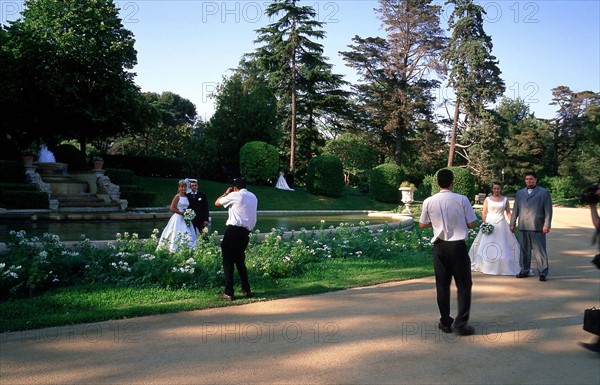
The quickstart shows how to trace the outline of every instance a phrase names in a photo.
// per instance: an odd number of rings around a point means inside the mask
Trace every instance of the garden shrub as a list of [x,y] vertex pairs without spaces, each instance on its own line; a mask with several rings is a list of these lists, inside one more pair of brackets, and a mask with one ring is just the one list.
[[144,156],[122,155],[104,155],[103,157],[106,167],[124,169],[129,169],[133,171],[135,175],[153,177],[176,178],[181,178],[183,174],[183,169],[184,163],[182,159],[156,156]]
[[547,177],[542,180],[540,180],[538,184],[543,185],[549,189],[553,203],[556,204],[566,206],[576,206],[579,202],[579,195],[585,189],[585,185],[571,176],[558,176],[554,177]]
[[[42,191],[38,191],[34,186],[23,185],[21,190],[8,190],[0,189],[0,207],[8,209],[48,209],[49,207],[48,193]],[[31,189],[32,186],[35,190],[35,191]]]
[[343,166],[341,161],[337,157],[330,155],[321,155],[312,158],[307,165],[306,176],[306,189],[310,194],[321,195],[336,197],[342,195],[345,186],[343,172]]
[[400,191],[398,189],[402,180],[404,180],[405,176],[403,171],[400,166],[391,163],[387,163],[378,166],[372,169],[369,175],[369,195],[374,199],[381,202],[395,203],[399,202]]
[[69,144],[63,144],[58,146],[52,151],[55,157],[56,162],[68,164],[68,172],[77,171],[81,171],[90,169],[90,166],[86,163],[82,157],[81,153],[77,147],[73,145]]
[[26,183],[25,176],[25,170],[21,162],[13,161],[8,161],[0,160],[0,169],[1,181],[7,183]]
[[[458,167],[449,167],[445,168],[452,171],[454,175],[454,187],[452,191],[465,196],[471,201],[473,200],[475,196],[478,192],[477,185],[474,177],[466,168]],[[431,195],[433,195],[440,191],[440,189],[437,184],[437,176],[439,170],[435,174],[433,179],[435,183],[432,186],[431,191]]]
[[245,177],[248,182],[256,184],[267,184],[271,183],[273,179],[277,177],[279,166],[279,155],[277,150],[273,145],[260,141],[253,141],[245,144],[240,150],[240,172]]

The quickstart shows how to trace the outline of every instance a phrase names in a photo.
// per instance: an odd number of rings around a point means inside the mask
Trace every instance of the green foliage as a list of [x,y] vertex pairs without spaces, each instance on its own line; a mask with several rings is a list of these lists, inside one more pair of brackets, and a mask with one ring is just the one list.
[[343,168],[342,162],[336,156],[326,155],[321,155],[312,158],[307,165],[306,184],[307,191],[312,194],[330,196],[336,197],[341,195],[344,189]]
[[358,107],[363,114],[369,129],[375,131],[378,138],[378,144],[386,153],[386,157],[399,165],[405,162],[405,146],[410,139],[432,128],[420,124],[420,122],[434,119],[431,113],[434,109],[434,100],[432,96],[439,83],[433,74],[446,72],[439,59],[446,42],[440,23],[441,6],[430,1],[381,1],[376,11],[386,32],[384,37],[364,37],[355,36],[349,51],[340,53],[349,66],[356,70],[362,82],[356,87],[357,93]]
[[0,207],[8,209],[48,209],[49,205],[48,194],[42,191],[31,191],[25,184],[21,190],[6,190],[0,189]]
[[277,102],[272,92],[263,79],[257,77],[254,73],[244,76],[237,74],[224,80],[217,90],[215,98],[215,112],[209,121],[203,133],[194,141],[199,150],[211,146],[208,153],[213,155],[212,159],[206,160],[214,169],[225,165],[232,169],[235,175],[240,164],[240,150],[249,141],[260,141],[272,144],[278,144],[281,134],[278,130],[276,115]]
[[357,185],[362,181],[366,180],[367,171],[376,166],[378,153],[375,147],[374,147],[364,139],[357,135],[349,133],[344,133],[339,137],[328,141],[323,150],[323,154],[328,155],[332,155],[338,157],[342,162],[347,183],[351,185]]
[[83,141],[93,138],[110,136],[135,126],[139,93],[130,71],[137,62],[133,33],[125,29],[114,1],[110,0],[66,0],[61,2],[28,0],[23,3],[21,17],[10,23],[0,49],[11,58],[3,66],[8,84],[2,86],[9,93],[1,99],[0,110],[12,112],[3,118],[3,129],[22,144],[40,138],[51,144],[61,139],[75,139]]
[[401,182],[405,177],[401,167],[395,164],[387,163],[378,166],[371,170],[369,177],[369,193],[372,198],[382,202],[398,203],[399,199],[399,187]]
[[[343,89],[346,84],[341,75],[332,73],[332,66],[323,54],[323,46],[316,40],[325,38],[325,33],[322,28],[324,23],[318,20],[318,14],[312,6],[300,6],[296,0],[278,0],[270,3],[265,11],[265,16],[273,22],[257,30],[257,49],[249,55],[243,71],[255,72],[255,76],[266,79],[277,100],[277,117],[280,124],[280,130],[286,134],[284,140],[290,156],[290,169],[299,177],[303,168],[310,160],[312,154],[318,153],[324,142],[323,136],[320,131],[319,122],[331,120],[347,112],[349,93]],[[292,110],[295,114],[292,120]],[[292,141],[297,145],[291,146]]]
[[[99,283],[130,287],[154,287],[178,289],[185,288],[212,289],[222,285],[223,276],[218,233],[204,233],[201,241],[192,250],[184,241],[175,254],[163,249],[157,249],[158,232],[155,228],[149,240],[140,240],[137,234],[117,234],[116,239],[106,247],[99,248],[83,237],[76,245],[67,246],[55,235],[47,234],[42,238],[28,238],[23,231],[11,232],[6,251],[0,254],[0,299],[37,295],[50,290],[62,287]],[[385,224],[375,237],[364,221],[357,226],[343,222],[335,229],[303,230],[288,240],[284,240],[282,232],[275,229],[264,237],[264,241],[258,243],[255,233],[251,235],[250,245],[247,251],[247,259],[251,279],[276,279],[298,276],[306,272],[312,264],[317,264],[333,259],[387,260],[401,254],[430,250],[430,245],[419,231],[390,230]]]
[[71,144],[61,144],[52,151],[55,157],[56,162],[68,164],[68,171],[79,171],[89,169],[89,167],[83,158],[81,153],[77,147]]
[[559,176],[555,177],[547,177],[539,181],[539,185],[546,185],[550,192],[553,204],[564,206],[575,206],[579,204],[579,195],[584,191],[587,186],[581,179],[576,179],[571,176]]
[[109,164],[111,167],[123,169],[129,169],[134,172],[136,176],[159,177],[170,177],[181,178],[183,175],[183,161],[178,158],[168,158],[157,156],[143,156],[121,155],[105,155],[104,158],[105,164]]
[[[20,149],[18,143],[5,135],[0,135],[0,160],[9,160],[11,161],[20,160],[22,153],[20,153]],[[0,127],[4,127],[4,123],[2,119],[0,119]],[[2,91],[2,85],[0,85],[0,94]],[[2,94],[6,97],[7,92]],[[0,58],[2,55],[0,52]],[[0,36],[2,33],[0,31]],[[0,104],[1,107],[1,101]]]
[[[478,192],[478,191],[474,176],[470,173],[467,169],[459,167],[449,167],[445,169],[451,170],[454,175],[454,185],[453,192],[466,196],[471,201]],[[432,196],[441,190],[437,184],[437,177],[439,170],[435,174],[433,179],[436,183],[432,187],[431,192]]]
[[156,202],[157,194],[155,193],[143,191],[135,191],[138,189],[131,189],[130,186],[122,185],[120,190],[121,194],[120,198],[128,200],[128,207],[132,208],[137,207],[153,207],[160,204]]
[[246,143],[241,149],[239,157],[240,161],[240,173],[246,178],[248,182],[259,184],[270,184],[273,179],[277,174],[279,167],[279,157],[277,149],[272,145],[259,141],[254,141]]
[[13,161],[0,160],[0,180],[4,183],[25,183],[25,171],[23,166],[21,162]]
[[[120,186],[125,185],[133,185],[134,181],[135,173],[131,170],[127,169],[107,168],[105,175],[109,177],[112,183]],[[122,186],[121,189],[122,192]]]

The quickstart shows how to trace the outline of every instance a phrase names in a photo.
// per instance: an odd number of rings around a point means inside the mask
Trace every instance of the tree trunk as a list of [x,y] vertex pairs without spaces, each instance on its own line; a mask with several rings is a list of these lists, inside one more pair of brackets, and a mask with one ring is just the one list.
[[456,101],[455,110],[452,127],[450,143],[450,147],[449,151],[447,167],[452,167],[455,148],[456,138],[457,124],[459,116],[459,108],[460,102],[458,98]]
[[[296,125],[296,58],[295,53],[297,48],[294,46],[291,59],[292,63],[291,68],[291,117],[290,140],[290,162],[289,169],[290,173],[294,173],[295,169],[295,147]],[[296,24],[292,25],[292,31],[291,33],[292,39],[295,35],[295,25]],[[292,45],[295,43],[293,41]]]

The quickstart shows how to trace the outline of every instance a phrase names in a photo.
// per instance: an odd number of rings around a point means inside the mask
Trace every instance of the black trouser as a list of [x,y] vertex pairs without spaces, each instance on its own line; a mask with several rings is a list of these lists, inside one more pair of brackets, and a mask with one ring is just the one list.
[[457,289],[458,311],[455,323],[455,327],[459,328],[465,326],[469,318],[471,299],[472,280],[471,275],[471,263],[468,254],[468,250],[465,241],[436,241],[433,246],[434,265],[435,273],[438,307],[441,315],[440,322],[446,326],[451,326],[454,320],[450,316],[450,295],[452,278],[454,277]]
[[229,225],[226,229],[221,244],[225,282],[225,294],[232,296],[234,295],[234,264],[237,269],[240,278],[242,291],[250,292],[247,269],[245,265],[245,251],[249,242],[249,230],[242,227]]

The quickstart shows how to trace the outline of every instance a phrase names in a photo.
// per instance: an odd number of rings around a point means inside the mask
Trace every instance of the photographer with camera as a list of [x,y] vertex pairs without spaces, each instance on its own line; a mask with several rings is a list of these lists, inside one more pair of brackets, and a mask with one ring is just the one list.
[[249,242],[249,236],[257,221],[257,206],[258,202],[257,198],[254,194],[247,190],[247,182],[243,177],[239,177],[233,180],[233,185],[226,190],[215,202],[215,206],[222,206],[228,209],[228,218],[226,222],[226,229],[221,243],[224,277],[225,275],[225,290],[219,297],[225,300],[230,301],[234,300],[234,266],[236,267],[240,278],[242,295],[248,298],[252,296],[249,282],[247,269],[245,263],[245,252]]
[[[595,234],[593,240],[593,244],[597,243],[600,250],[600,244],[599,240],[600,234],[600,217],[597,210],[597,205],[600,200],[600,183],[589,187],[586,193],[585,193],[580,196],[581,203],[588,204],[590,208],[591,216],[595,230]],[[600,336],[598,336],[595,343],[581,343],[581,345],[587,349],[600,354]],[[600,254],[597,254],[592,261],[600,270]]]

